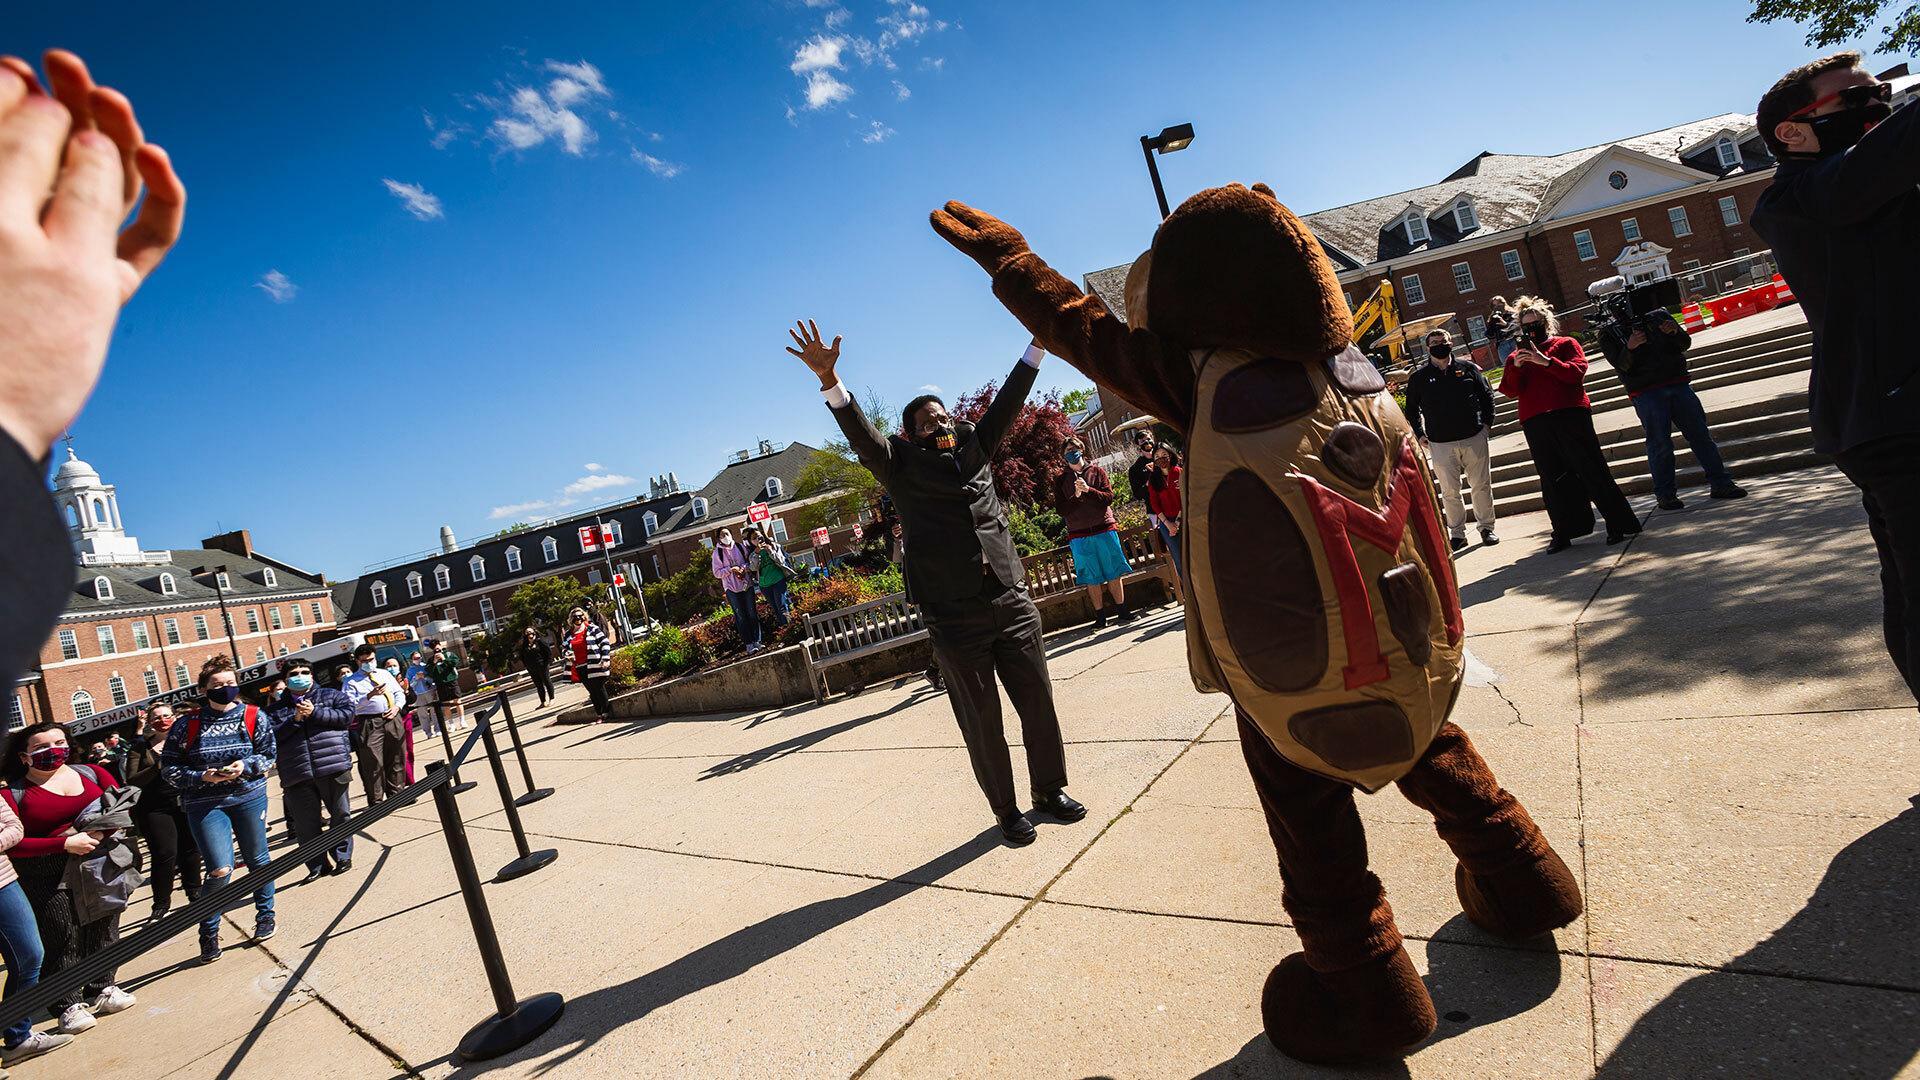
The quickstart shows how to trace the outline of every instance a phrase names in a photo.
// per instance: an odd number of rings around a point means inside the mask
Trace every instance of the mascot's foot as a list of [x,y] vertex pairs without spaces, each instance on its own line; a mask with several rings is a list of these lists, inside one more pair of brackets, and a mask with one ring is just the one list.
[[1300,1061],[1325,1065],[1396,1059],[1434,1032],[1437,1021],[1431,998],[1403,947],[1357,968],[1322,974],[1310,968],[1303,953],[1291,954],[1272,970],[1266,982],[1261,1002],[1266,1035],[1280,1051]]
[[1491,875],[1472,874],[1462,865],[1456,866],[1456,890],[1465,915],[1477,926],[1495,936],[1511,940],[1524,940],[1569,924],[1582,913],[1583,904],[1579,886],[1563,860],[1550,849],[1539,858]]

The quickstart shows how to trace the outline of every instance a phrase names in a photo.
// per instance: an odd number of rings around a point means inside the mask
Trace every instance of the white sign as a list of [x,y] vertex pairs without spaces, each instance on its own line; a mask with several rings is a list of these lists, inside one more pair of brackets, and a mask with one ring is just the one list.
[[578,536],[582,552],[597,550],[598,546],[597,531],[596,526],[583,526],[578,528]]
[[863,539],[863,527],[858,523],[851,525],[850,534],[851,539],[857,541]]
[[812,530],[811,535],[812,542],[816,546],[826,546],[829,542],[829,530],[823,527]]

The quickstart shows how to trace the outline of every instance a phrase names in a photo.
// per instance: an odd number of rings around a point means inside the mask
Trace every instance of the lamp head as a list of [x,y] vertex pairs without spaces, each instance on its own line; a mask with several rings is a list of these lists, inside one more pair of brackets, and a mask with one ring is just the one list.
[[1195,135],[1193,126],[1190,122],[1166,128],[1150,141],[1151,147],[1163,155],[1184,149],[1193,142]]

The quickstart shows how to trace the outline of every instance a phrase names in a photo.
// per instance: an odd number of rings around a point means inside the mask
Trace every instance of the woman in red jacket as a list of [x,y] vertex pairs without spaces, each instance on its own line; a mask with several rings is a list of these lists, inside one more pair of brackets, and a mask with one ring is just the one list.
[[1182,507],[1180,487],[1182,472],[1177,451],[1169,444],[1162,443],[1155,449],[1152,462],[1145,473],[1147,489],[1145,493],[1146,502],[1174,566],[1175,573],[1169,580],[1175,601],[1181,602],[1182,550],[1180,536]]
[[1592,422],[1590,401],[1582,386],[1588,363],[1577,340],[1558,335],[1558,320],[1549,303],[1537,297],[1523,297],[1516,303],[1520,345],[1508,355],[1499,392],[1517,399],[1519,417],[1540,482],[1552,529],[1549,553],[1567,549],[1574,539],[1591,533],[1595,526],[1593,507],[1597,507],[1608,525],[1607,544],[1615,544],[1640,531],[1641,524],[1611,475]]

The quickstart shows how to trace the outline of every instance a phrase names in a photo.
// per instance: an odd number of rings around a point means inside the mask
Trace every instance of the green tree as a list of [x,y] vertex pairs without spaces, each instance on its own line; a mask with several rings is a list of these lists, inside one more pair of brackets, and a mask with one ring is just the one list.
[[1060,406],[1063,411],[1069,414],[1085,411],[1089,406],[1093,391],[1086,388],[1070,390],[1060,397]]
[[[1811,47],[1824,48],[1859,39],[1883,20],[1883,12],[1892,5],[1889,0],[1756,0],[1748,22],[1763,23],[1787,21],[1808,24],[1806,43]],[[1891,21],[1878,27],[1882,37],[1873,52],[1903,51],[1909,55],[1920,54],[1920,4],[1902,4],[1889,14]]]
[[594,592],[577,580],[568,575],[555,575],[534,580],[516,589],[508,601],[509,618],[508,625],[516,642],[527,626],[533,626],[547,634],[557,633],[564,625],[567,614],[574,607],[584,605],[595,598]]
[[[795,532],[808,533],[817,528],[829,528],[857,520],[861,510],[877,504],[881,491],[880,483],[858,460],[850,445],[842,438],[827,443],[809,459],[796,479],[795,498],[805,499],[831,492],[840,493],[802,507],[794,516]],[[856,397],[855,402],[876,430],[884,434],[894,430],[897,425],[892,408],[869,387],[864,400]]]
[[717,580],[713,577],[707,559],[697,550],[692,561],[679,571],[659,581],[645,584],[645,598],[650,617],[663,623],[683,623],[705,612],[722,600]]
[[522,522],[511,525],[496,532],[492,538],[495,539],[506,537],[530,530],[532,527],[532,523]]

